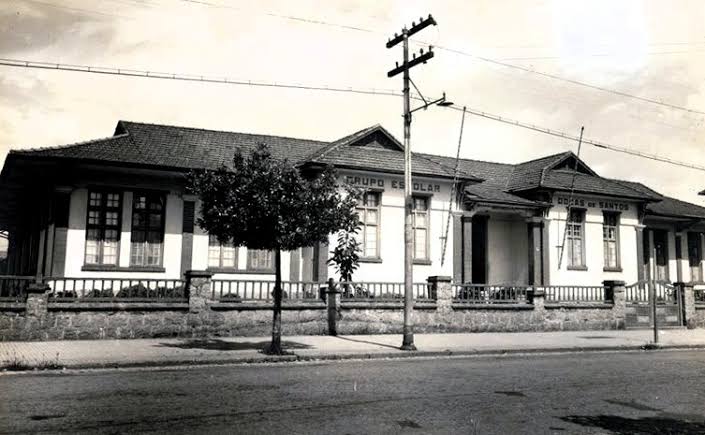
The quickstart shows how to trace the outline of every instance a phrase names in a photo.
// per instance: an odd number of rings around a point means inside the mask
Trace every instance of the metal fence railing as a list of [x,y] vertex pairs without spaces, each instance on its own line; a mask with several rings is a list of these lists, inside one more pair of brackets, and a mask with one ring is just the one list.
[[530,286],[498,285],[478,284],[452,284],[453,292],[453,301],[457,303],[480,304],[520,304],[529,303],[529,291],[534,288]]
[[628,303],[648,303],[650,300],[650,289],[652,285],[655,289],[656,301],[658,303],[677,303],[677,292],[675,287],[670,283],[662,281],[639,281],[631,285],[625,286],[625,298]]
[[[342,281],[334,283],[341,294],[341,299],[344,301],[366,300],[371,301],[403,301],[405,293],[404,283],[394,282],[353,282]],[[433,292],[431,285],[427,283],[412,283],[412,291],[414,299],[418,301],[428,300],[430,301],[435,300],[436,296]]]
[[[273,300],[275,282],[263,280],[213,280],[211,283],[211,296],[213,300],[218,300],[223,302],[252,301],[269,301]],[[303,281],[289,281],[281,283],[282,287],[282,298],[289,300],[312,301],[320,300],[323,297],[321,291],[327,289],[328,285],[327,282]]]
[[185,282],[181,280],[143,279],[87,278],[48,277],[43,281],[50,286],[49,301],[78,302],[92,302],[111,301],[134,302],[184,302],[188,300],[185,287]]
[[30,276],[22,276],[0,275],[0,301],[9,302],[20,302],[25,300],[28,286],[37,279],[36,277]]
[[551,303],[561,303],[565,302],[569,303],[586,302],[601,303],[610,301],[613,298],[608,299],[604,286],[545,286],[544,289],[546,302]]

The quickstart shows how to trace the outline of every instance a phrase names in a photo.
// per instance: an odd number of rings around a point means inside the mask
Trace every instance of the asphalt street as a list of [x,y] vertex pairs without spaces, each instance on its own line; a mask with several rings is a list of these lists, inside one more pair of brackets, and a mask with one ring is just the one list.
[[172,433],[333,433],[348,434],[371,433],[466,433],[474,434],[541,433],[705,434],[705,351],[647,351],[622,353],[585,353],[488,357],[352,361],[189,367],[183,368],[76,371],[5,374],[0,377],[0,432],[5,433],[114,433],[149,432]]

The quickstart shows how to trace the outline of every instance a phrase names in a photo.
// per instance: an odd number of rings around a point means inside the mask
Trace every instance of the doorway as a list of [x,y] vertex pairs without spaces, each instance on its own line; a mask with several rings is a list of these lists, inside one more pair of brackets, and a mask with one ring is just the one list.
[[473,216],[472,221],[472,277],[471,282],[475,284],[487,284],[487,272],[488,267],[487,260],[488,232],[488,216]]

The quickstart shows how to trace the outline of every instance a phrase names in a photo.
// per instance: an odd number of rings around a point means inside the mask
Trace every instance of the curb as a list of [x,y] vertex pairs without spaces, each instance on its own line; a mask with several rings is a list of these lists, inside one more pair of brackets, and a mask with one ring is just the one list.
[[301,355],[293,354],[278,356],[257,356],[237,357],[222,359],[204,359],[200,360],[188,359],[161,361],[153,360],[145,361],[66,363],[55,369],[32,369],[21,371],[0,370],[0,373],[47,372],[70,370],[108,369],[189,366],[196,367],[200,366],[242,364],[282,363],[327,361],[426,358],[521,355],[526,354],[556,354],[594,352],[629,352],[659,350],[673,351],[684,350],[705,350],[705,344],[685,345],[663,345],[648,343],[643,345],[599,346],[547,348],[511,349],[467,350],[455,351],[448,350],[442,351],[386,352],[338,354],[321,354]]

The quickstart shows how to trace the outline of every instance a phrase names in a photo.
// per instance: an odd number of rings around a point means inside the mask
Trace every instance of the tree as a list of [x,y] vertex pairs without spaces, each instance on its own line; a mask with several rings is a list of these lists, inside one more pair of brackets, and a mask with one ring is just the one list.
[[221,242],[231,242],[236,246],[273,251],[275,262],[275,276],[272,341],[266,352],[272,354],[282,354],[281,337],[281,307],[282,299],[281,276],[281,250],[289,251],[327,241],[330,234],[355,224],[358,220],[353,196],[343,196],[337,184],[335,170],[328,166],[322,172],[304,177],[291,162],[274,158],[265,144],[260,144],[252,153],[245,155],[239,150],[235,153],[231,167],[223,166],[216,170],[192,171],[189,175],[189,189],[201,199],[200,216],[197,221],[198,225]]
[[349,291],[349,286],[352,281],[352,275],[359,265],[359,252],[361,252],[361,244],[356,237],[360,227],[359,221],[356,218],[354,222],[350,222],[350,226],[340,230],[338,234],[336,247],[330,253],[333,255],[327,260],[328,264],[333,264],[340,277],[340,280],[345,290],[343,296],[350,296]]

